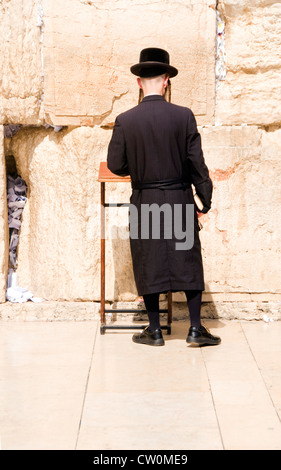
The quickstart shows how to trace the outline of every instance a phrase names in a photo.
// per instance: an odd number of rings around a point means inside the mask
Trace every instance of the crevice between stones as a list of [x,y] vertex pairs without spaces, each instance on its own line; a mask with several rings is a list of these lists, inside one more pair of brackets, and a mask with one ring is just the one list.
[[[27,184],[18,173],[15,157],[11,154],[8,151],[5,156],[6,170],[7,205],[8,213],[8,247],[9,251],[8,262],[8,271],[6,287],[6,300],[13,303],[22,303],[31,300],[34,302],[40,302],[44,300],[38,297],[33,297],[33,294],[25,287],[18,286],[17,279],[17,257],[20,235],[22,214],[27,200],[28,192]],[[18,131],[21,126],[19,125],[7,125],[3,127],[6,128],[6,134],[4,131],[4,137],[12,137]]]

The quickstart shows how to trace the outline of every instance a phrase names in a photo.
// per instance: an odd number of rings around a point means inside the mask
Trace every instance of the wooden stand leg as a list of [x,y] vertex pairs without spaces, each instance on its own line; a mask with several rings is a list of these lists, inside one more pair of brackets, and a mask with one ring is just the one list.
[[169,291],[168,294],[168,319],[167,324],[168,322],[167,329],[167,334],[171,334],[171,330],[172,316],[172,292]]
[[101,334],[105,334],[105,328],[104,330],[105,324],[105,184],[103,181],[101,184],[101,296],[100,309],[101,325],[100,330]]
[[[127,313],[136,312],[143,312],[139,309],[111,309],[107,310],[105,307],[105,208],[110,206],[111,204],[105,202],[105,181],[113,181],[113,179],[103,179],[99,176],[99,180],[101,184],[100,206],[101,212],[101,246],[100,244],[101,252],[101,266],[100,307],[100,318],[101,320],[100,333],[105,334],[106,329],[142,329],[145,325],[110,325],[106,326],[106,320],[105,316],[107,312],[114,312],[118,313],[129,312]],[[160,312],[164,312],[168,314],[167,326],[163,326],[163,329],[167,329],[167,333],[171,335],[172,311],[172,293],[168,291],[168,308],[166,309],[160,310]],[[120,203],[116,206],[126,206]],[[120,179],[117,181],[121,181]]]

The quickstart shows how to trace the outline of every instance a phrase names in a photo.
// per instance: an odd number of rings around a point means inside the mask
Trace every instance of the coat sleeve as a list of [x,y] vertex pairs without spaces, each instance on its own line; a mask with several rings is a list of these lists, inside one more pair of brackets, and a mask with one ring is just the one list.
[[210,179],[208,167],[206,166],[203,154],[201,141],[201,137],[197,129],[197,125],[195,117],[192,111],[190,110],[188,122],[187,135],[187,152],[188,166],[191,176],[191,181],[195,188],[197,194],[201,200],[204,207],[200,212],[206,213],[210,210],[212,197],[213,187],[212,180]]
[[110,171],[120,176],[125,176],[129,175],[127,158],[126,153],[126,148],[124,134],[123,130],[121,126],[117,116],[115,123],[111,139],[108,148],[107,161],[107,165]]

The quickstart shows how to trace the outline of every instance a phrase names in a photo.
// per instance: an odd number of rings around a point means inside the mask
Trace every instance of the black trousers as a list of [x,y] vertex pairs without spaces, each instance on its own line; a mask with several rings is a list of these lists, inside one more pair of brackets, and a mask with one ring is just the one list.
[[[201,324],[201,314],[202,290],[186,290],[185,293],[187,299],[187,303],[190,315],[190,326],[194,326],[198,328]],[[145,306],[148,314],[150,327],[152,330],[160,328],[159,307],[159,299],[160,293],[149,294],[143,295]]]

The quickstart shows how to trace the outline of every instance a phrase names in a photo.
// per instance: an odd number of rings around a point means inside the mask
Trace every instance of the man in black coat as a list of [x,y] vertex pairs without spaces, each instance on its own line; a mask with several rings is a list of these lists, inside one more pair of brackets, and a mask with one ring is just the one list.
[[[165,99],[165,95],[171,88],[170,79],[178,73],[177,69],[169,64],[169,55],[164,49],[149,48],[141,51],[139,63],[131,67],[131,72],[138,76],[138,84],[143,98],[137,106],[119,115],[116,119],[112,136],[108,149],[107,163],[110,170],[120,176],[130,175],[133,189],[130,201],[130,243],[136,287],[139,295],[143,296],[149,319],[149,325],[140,333],[133,336],[133,342],[157,346],[164,345],[159,319],[159,293],[185,291],[190,315],[190,328],[186,339],[188,343],[205,344],[219,344],[220,338],[214,336],[200,323],[201,304],[204,281],[198,218],[210,209],[213,186],[205,163],[201,146],[201,140],[194,115],[190,109],[172,104]],[[193,185],[203,205],[200,211],[196,208],[191,184]]]

